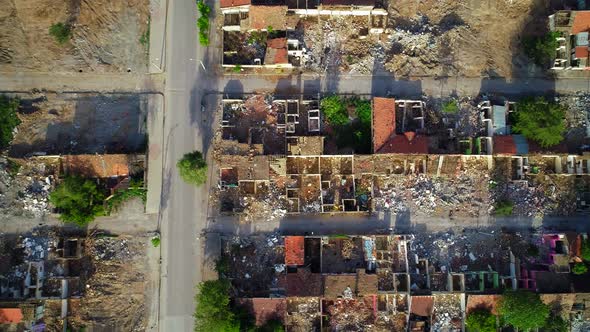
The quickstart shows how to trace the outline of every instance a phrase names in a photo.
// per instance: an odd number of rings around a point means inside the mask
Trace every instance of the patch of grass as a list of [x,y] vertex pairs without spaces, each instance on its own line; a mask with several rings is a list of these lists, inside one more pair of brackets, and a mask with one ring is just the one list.
[[588,268],[586,264],[584,263],[575,263],[575,264],[572,269],[572,273],[576,275],[582,275],[587,273],[588,272]]
[[500,217],[504,217],[512,215],[514,206],[513,202],[506,200],[501,200],[496,203],[494,215]]
[[147,198],[147,191],[144,187],[143,181],[139,180],[131,180],[129,188],[125,190],[120,190],[116,191],[114,195],[107,201],[107,214],[110,214],[114,211],[118,210],[123,203],[133,198],[140,198],[145,205]]
[[329,238],[332,239],[348,239],[349,237],[348,235],[342,234],[336,234],[332,235],[329,235]]
[[64,44],[70,40],[72,32],[70,26],[61,22],[60,22],[53,24],[49,29],[49,34],[54,37],[56,41],[60,44]]

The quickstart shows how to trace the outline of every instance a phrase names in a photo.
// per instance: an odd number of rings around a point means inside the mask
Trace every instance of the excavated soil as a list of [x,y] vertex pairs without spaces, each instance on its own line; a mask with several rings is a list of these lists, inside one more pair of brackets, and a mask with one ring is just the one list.
[[[85,72],[120,72],[124,71],[145,72],[147,67],[147,47],[141,43],[140,38],[148,31],[149,11],[149,0],[0,0],[0,71],[10,72],[17,71],[74,72],[81,70]],[[59,22],[69,24],[72,28],[72,36],[69,42],[59,45],[48,32],[51,25]]]

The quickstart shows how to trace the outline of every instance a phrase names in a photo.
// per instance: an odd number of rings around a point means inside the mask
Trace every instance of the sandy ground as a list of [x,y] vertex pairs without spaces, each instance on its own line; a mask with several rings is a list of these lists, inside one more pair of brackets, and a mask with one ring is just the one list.
[[84,153],[128,153],[145,151],[146,137],[146,99],[138,95],[99,95],[77,94],[37,94],[33,95],[20,95],[22,107],[19,111],[19,116],[22,122],[17,128],[17,132],[9,150],[9,155],[21,157],[36,152],[43,152],[47,154]]
[[[130,0],[124,1],[106,0],[0,0],[0,71],[32,71],[77,72],[81,70],[85,72],[125,72],[129,69],[133,72],[147,72],[147,44],[142,44],[139,39],[148,31],[149,9],[149,0]],[[67,23],[72,26],[72,37],[69,42],[59,45],[48,32],[51,25],[58,22]]]

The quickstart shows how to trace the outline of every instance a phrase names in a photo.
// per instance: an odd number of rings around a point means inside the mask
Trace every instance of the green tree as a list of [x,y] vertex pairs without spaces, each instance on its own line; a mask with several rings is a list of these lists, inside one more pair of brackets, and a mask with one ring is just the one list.
[[53,24],[49,29],[49,34],[54,37],[56,41],[60,44],[63,44],[70,40],[71,34],[71,27],[68,25],[61,22],[60,22]]
[[542,302],[538,294],[529,291],[521,290],[516,291],[510,291],[506,292],[500,301],[498,310],[504,322],[520,330],[526,331],[538,328],[543,327],[549,316],[549,307]]
[[325,116],[329,124],[336,126],[342,126],[346,125],[349,121],[346,105],[342,99],[339,96],[334,95],[323,98],[320,103],[320,108],[322,112]]
[[585,274],[588,272],[588,268],[586,264],[584,263],[575,263],[572,269],[572,273],[576,275],[580,275]]
[[60,219],[65,222],[69,222],[74,223],[80,226],[84,226],[95,219],[96,216],[104,214],[103,202],[105,198],[104,194],[100,191],[95,182],[90,180],[75,176],[68,176],[60,183],[54,191],[50,193],[49,199],[52,204],[57,208],[60,213]]
[[17,115],[16,110],[17,112],[20,103],[18,99],[8,97],[0,94],[0,150],[8,147],[13,138],[14,128],[20,124],[21,122]]
[[556,54],[556,50],[559,45],[557,39],[560,35],[559,32],[549,32],[542,36],[531,37],[527,37],[523,38],[523,47],[526,55],[531,59],[538,65],[543,66],[547,64],[550,61],[555,58]]
[[181,177],[186,183],[197,185],[201,185],[205,183],[207,179],[207,172],[208,168],[206,162],[203,157],[201,152],[196,151],[189,153],[185,154],[177,163],[177,167],[179,171]]
[[222,332],[237,332],[241,329],[239,322],[230,308],[229,288],[230,286],[228,280],[214,280],[202,282],[198,286],[198,292],[195,298],[196,303],[196,307],[194,315],[195,321],[195,332],[215,331]]
[[364,125],[371,126],[372,120],[372,111],[371,102],[367,100],[357,99],[353,101],[353,103],[355,107],[355,112],[357,117],[362,125]]
[[537,142],[543,147],[549,147],[558,144],[564,139],[563,134],[565,127],[564,120],[565,112],[562,106],[558,104],[550,102],[541,97],[537,98],[527,98],[517,103],[516,111],[513,114],[515,124],[512,127],[515,132],[523,135],[528,138]]
[[492,314],[490,310],[485,308],[478,308],[471,311],[468,315],[466,321],[466,325],[470,332],[496,332],[496,316]]

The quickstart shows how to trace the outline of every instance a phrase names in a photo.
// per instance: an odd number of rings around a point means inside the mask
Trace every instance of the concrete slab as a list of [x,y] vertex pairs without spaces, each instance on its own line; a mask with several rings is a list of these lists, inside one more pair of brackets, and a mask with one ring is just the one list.
[[164,113],[164,98],[160,95],[151,95],[148,100],[148,105],[147,124],[149,139],[149,144],[147,154],[148,158],[147,165],[147,188],[148,188],[145,212],[149,214],[159,214],[160,201],[162,189],[163,150],[163,145],[164,139],[163,135]]

